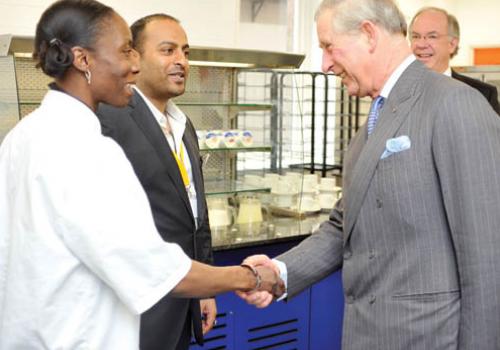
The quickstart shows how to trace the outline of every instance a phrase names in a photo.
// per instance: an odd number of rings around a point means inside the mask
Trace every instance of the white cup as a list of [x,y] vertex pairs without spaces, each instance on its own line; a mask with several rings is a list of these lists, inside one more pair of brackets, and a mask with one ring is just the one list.
[[275,206],[282,208],[294,208],[296,207],[297,199],[297,194],[293,194],[289,192],[288,193],[284,192],[286,193],[273,193],[272,196],[272,201]]
[[251,131],[247,130],[244,130],[239,132],[239,137],[238,139],[240,144],[244,147],[249,147],[253,145],[253,134]]
[[300,206],[299,211],[302,212],[312,212],[319,211],[321,208],[320,203],[318,197],[315,193],[311,192],[304,192],[301,194],[300,201]]
[[305,174],[303,178],[302,192],[317,192],[318,190],[318,178],[316,174]]
[[239,134],[238,130],[228,130],[230,131],[225,131],[223,134],[223,142],[225,147],[230,148],[234,148],[238,146],[238,139],[239,137],[238,132]]
[[336,185],[336,179],[334,178],[329,178],[323,177],[325,178],[321,178],[319,187],[320,191],[332,191]]
[[268,173],[264,175],[263,183],[265,187],[272,189],[270,190],[276,192],[276,190],[278,185],[280,174]]
[[284,180],[288,182],[290,186],[290,190],[294,193],[298,193],[301,191],[302,183],[302,173],[288,172],[284,175]]
[[[331,210],[335,204],[338,199],[340,199],[341,195],[342,188],[334,185],[335,183],[335,179],[330,178],[326,179],[322,179],[320,186],[319,201],[322,210]],[[327,179],[328,181],[322,181]]]
[[222,140],[223,142],[223,131],[221,130],[210,130],[206,132],[205,137],[205,144],[207,148],[212,149],[219,148],[221,145]]

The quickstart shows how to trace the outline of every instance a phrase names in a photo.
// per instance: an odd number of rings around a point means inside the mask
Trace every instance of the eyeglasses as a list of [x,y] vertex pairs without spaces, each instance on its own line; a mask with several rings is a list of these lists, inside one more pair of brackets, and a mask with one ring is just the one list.
[[412,33],[410,37],[410,41],[412,42],[416,42],[422,40],[426,42],[432,43],[438,41],[440,38],[445,37],[449,37],[449,35],[447,34],[430,33],[425,35],[421,35],[417,33]]

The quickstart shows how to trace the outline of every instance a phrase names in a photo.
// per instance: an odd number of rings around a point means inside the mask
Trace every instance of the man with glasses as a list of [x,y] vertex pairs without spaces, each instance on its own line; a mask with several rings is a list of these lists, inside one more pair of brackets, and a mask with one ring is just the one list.
[[[372,102],[367,123],[362,126],[350,142],[343,164],[343,194],[317,231],[298,245],[272,260],[264,255],[251,256],[244,261],[254,265],[265,264],[273,267],[282,275],[287,287],[287,298],[291,298],[333,272],[341,269],[344,298],[342,350],[372,349],[383,350],[430,349],[435,350],[499,350],[500,338],[500,234],[500,187],[498,177],[500,171],[500,119],[478,92],[457,81],[431,71],[414,57],[406,39],[406,20],[393,0],[323,0],[315,15],[318,39],[322,52],[322,70],[336,75],[351,96],[372,97]],[[240,295],[255,306],[264,307],[273,300],[272,294],[259,292]],[[327,300],[323,307],[335,312]]]
[[450,61],[457,53],[459,48],[460,32],[458,21],[454,16],[439,8],[433,7],[424,7],[418,11],[411,21],[409,28],[410,41],[412,50],[417,59],[424,63],[427,67],[439,73],[442,73],[460,81],[478,90],[488,101],[494,110],[500,115],[500,108],[498,100],[497,87],[478,80],[457,73],[450,68]]

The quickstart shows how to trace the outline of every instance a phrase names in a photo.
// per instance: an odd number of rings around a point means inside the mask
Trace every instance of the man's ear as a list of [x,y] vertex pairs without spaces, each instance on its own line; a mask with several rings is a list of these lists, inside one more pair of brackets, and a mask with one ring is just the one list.
[[85,49],[79,46],[75,46],[71,49],[74,57],[73,62],[73,66],[77,69],[82,72],[84,72],[88,71],[89,67],[89,52]]
[[365,20],[361,23],[360,28],[360,30],[364,37],[369,47],[369,53],[373,53],[377,45],[378,41],[378,36],[379,34],[377,28],[373,22],[366,20]]
[[450,56],[454,54],[456,51],[458,47],[459,43],[459,39],[455,37],[452,37],[449,44],[449,52]]

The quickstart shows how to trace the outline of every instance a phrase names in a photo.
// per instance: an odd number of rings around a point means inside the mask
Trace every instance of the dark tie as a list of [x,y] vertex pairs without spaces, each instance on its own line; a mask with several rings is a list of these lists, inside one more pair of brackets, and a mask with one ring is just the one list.
[[368,116],[367,127],[368,135],[370,135],[373,131],[375,127],[377,120],[378,119],[380,110],[384,103],[385,98],[381,96],[377,96],[372,102]]

